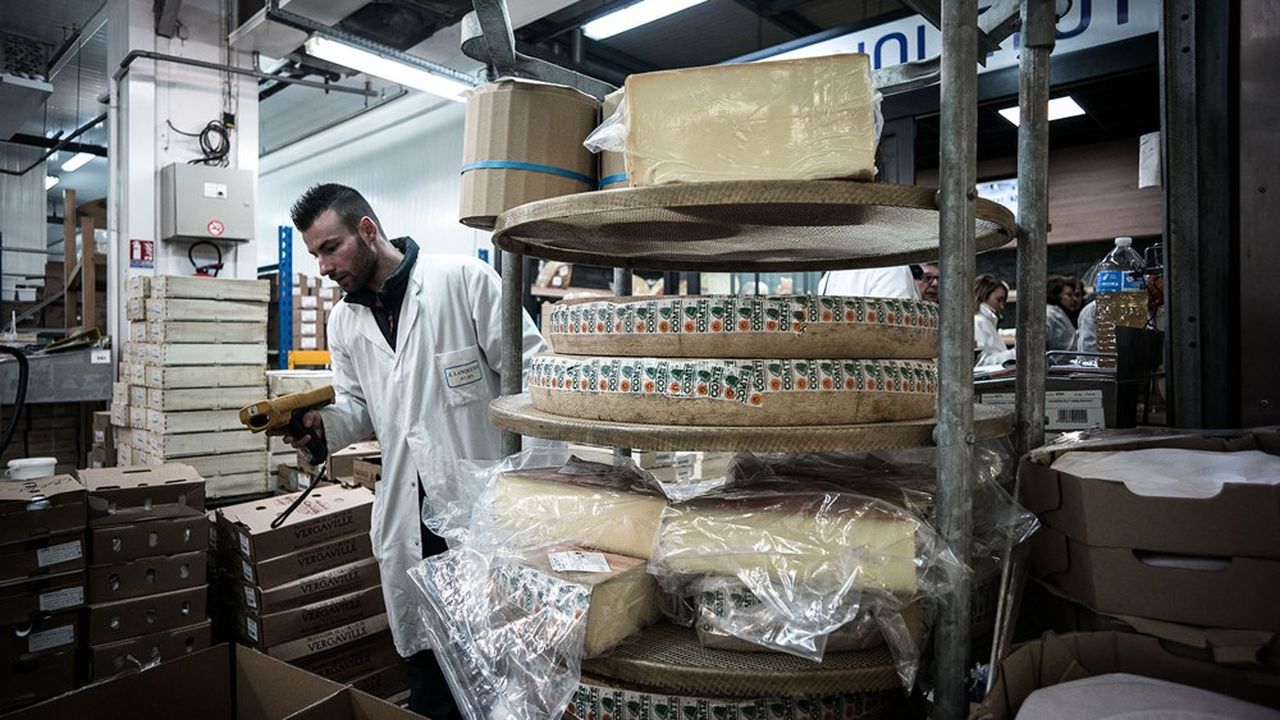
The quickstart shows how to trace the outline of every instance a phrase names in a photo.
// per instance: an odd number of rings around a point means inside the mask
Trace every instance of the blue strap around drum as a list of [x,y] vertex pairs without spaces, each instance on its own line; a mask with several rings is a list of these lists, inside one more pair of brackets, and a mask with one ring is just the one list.
[[589,185],[594,183],[593,179],[587,175],[563,168],[548,165],[518,161],[502,160],[485,160],[464,164],[461,169],[462,174],[476,170],[519,170],[547,174],[569,179]]

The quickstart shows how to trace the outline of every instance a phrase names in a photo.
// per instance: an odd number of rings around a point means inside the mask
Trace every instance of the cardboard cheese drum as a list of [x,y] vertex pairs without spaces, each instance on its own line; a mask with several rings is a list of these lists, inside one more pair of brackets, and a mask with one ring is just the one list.
[[922,360],[834,359],[686,359],[607,357],[578,357],[544,354],[533,358],[527,383],[534,408],[545,412],[593,421],[672,425],[731,426],[838,425],[926,419],[933,416],[937,383],[936,363]]
[[492,229],[497,215],[509,209],[532,201],[597,189],[596,157],[581,144],[597,123],[600,105],[599,101],[573,88],[524,80],[504,79],[478,87],[467,101],[464,137],[460,221],[473,228]]
[[560,301],[551,308],[547,337],[558,353],[574,355],[649,356],[680,358],[840,358],[931,359],[937,356],[939,319],[937,304],[920,300],[882,298],[796,295],[765,297],[734,296],[632,297]]

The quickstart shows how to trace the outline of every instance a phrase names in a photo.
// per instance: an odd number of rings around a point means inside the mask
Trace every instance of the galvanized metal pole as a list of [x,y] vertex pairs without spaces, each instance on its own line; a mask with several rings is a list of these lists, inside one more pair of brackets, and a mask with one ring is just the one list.
[[[503,395],[515,395],[522,392],[523,348],[523,308],[522,304],[524,268],[522,256],[503,250],[501,256],[502,288],[501,390]],[[502,451],[504,455],[518,454],[522,448],[522,438],[518,433],[502,431]]]
[[[613,291],[616,296],[621,297],[630,296],[633,291],[633,274],[631,268],[614,268],[613,283]],[[616,463],[631,457],[631,448],[614,448],[613,454]]]
[[[973,409],[975,232],[977,92],[977,0],[944,0],[942,7],[942,50],[940,120],[940,282],[941,332],[939,366],[940,388],[937,435],[938,454],[937,513],[939,530],[959,559],[966,560],[970,550],[972,526],[973,450]],[[968,715],[966,684],[970,650],[970,583],[967,578],[941,601],[935,649],[934,719],[961,720]]]
[[1017,326],[1018,369],[1016,380],[1016,448],[1019,455],[1043,444],[1045,431],[1046,305],[1048,210],[1048,161],[1049,123],[1047,115],[1049,88],[1049,57],[1054,45],[1054,0],[1022,0],[1022,47],[1020,59],[1018,150],[1018,214],[1019,234],[1017,252],[1018,281]]

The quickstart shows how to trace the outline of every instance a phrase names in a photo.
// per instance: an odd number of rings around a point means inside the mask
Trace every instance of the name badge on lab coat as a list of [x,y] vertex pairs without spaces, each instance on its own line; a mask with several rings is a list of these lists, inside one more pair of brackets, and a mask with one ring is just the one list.
[[482,377],[480,365],[478,360],[472,360],[462,364],[444,368],[447,387],[451,389],[456,389],[479,382]]

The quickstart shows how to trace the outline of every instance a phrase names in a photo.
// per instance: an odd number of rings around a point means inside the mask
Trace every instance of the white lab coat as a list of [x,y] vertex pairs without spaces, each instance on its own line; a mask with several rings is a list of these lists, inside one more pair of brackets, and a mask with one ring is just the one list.
[[[1049,304],[1046,307],[1046,350],[1075,350],[1077,339],[1076,327],[1072,323],[1068,314],[1060,306]],[[1070,361],[1072,357],[1055,355],[1050,358],[1051,364],[1062,364]]]
[[819,283],[818,295],[828,295],[920,299],[909,265],[893,267],[835,271],[829,272],[823,276]]
[[1076,346],[1076,350],[1083,352],[1098,352],[1096,329],[1096,323],[1097,301],[1095,300],[1084,307],[1078,317],[1078,328]]
[[975,367],[992,366],[1000,366],[1005,362],[1015,358],[1016,354],[1015,349],[1008,349],[998,331],[998,317],[993,309],[985,303],[980,303],[974,319],[975,344],[979,354]]
[[[418,613],[420,593],[405,572],[422,559],[418,481],[441,462],[456,459],[495,460],[500,457],[500,432],[487,419],[488,404],[500,391],[501,286],[499,277],[486,263],[466,256],[431,256],[420,254],[411,274],[398,320],[396,350],[392,350],[378,329],[370,307],[338,302],[327,323],[336,403],[321,410],[328,446],[334,450],[375,433],[383,452],[383,475],[374,501],[371,540],[380,569],[386,609],[397,652],[406,657],[430,646]],[[532,320],[525,313],[523,339],[525,370],[533,354],[546,348]]]

